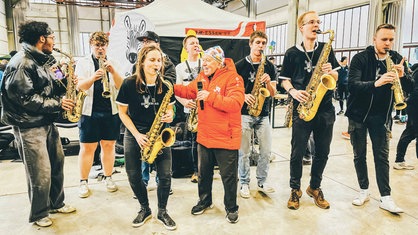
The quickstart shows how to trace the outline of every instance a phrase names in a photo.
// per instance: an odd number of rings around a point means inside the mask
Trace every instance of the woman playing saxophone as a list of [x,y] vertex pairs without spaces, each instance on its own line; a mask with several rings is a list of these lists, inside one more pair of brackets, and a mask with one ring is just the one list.
[[[143,225],[152,216],[146,187],[142,179],[141,167],[143,151],[140,150],[151,148],[154,142],[147,133],[153,133],[157,126],[166,123],[172,123],[174,114],[173,107],[175,99],[172,93],[172,85],[167,83],[163,78],[163,58],[162,51],[154,45],[149,45],[143,47],[138,54],[136,73],[124,80],[116,100],[119,110],[119,115],[126,128],[124,138],[125,167],[131,187],[140,204],[141,208],[136,217],[132,223],[132,227],[138,227]],[[161,149],[162,153],[155,159],[156,169],[159,181],[157,189],[158,207],[158,213],[157,218],[167,229],[172,230],[176,229],[176,224],[168,214],[166,209],[171,183],[171,168],[172,164],[171,155],[171,149],[168,147]]]

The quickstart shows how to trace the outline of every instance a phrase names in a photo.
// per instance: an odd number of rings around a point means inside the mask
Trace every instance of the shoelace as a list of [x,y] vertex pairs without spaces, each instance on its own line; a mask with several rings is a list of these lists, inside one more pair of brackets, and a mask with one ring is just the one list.
[[318,192],[319,190],[318,195],[318,200],[323,201],[324,200],[324,196],[322,191],[319,187]]
[[298,201],[299,198],[297,194],[297,191],[292,191],[291,198],[292,201]]

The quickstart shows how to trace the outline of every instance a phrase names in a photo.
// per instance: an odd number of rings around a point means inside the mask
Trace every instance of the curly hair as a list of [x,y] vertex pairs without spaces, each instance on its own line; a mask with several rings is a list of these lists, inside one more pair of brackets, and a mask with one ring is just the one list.
[[51,29],[46,22],[31,21],[27,21],[20,24],[18,29],[19,43],[25,42],[31,45],[35,45],[38,41],[41,36],[47,36],[54,33]]
[[98,42],[103,44],[108,45],[109,41],[108,35],[105,33],[101,31],[97,31],[97,32],[92,33],[90,37],[89,42],[91,45],[94,42]]

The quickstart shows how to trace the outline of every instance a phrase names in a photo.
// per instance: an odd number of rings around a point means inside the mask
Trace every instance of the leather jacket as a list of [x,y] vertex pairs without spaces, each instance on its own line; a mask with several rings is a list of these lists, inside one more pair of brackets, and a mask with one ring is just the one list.
[[65,93],[65,86],[56,80],[54,74],[50,69],[50,62],[54,56],[45,54],[38,50],[33,46],[23,42],[22,49],[10,61],[7,66],[1,84],[1,94],[0,92],[2,106],[1,119],[2,123],[9,125],[18,126],[22,128],[29,128],[52,124],[57,117],[61,110],[61,103],[60,96]]

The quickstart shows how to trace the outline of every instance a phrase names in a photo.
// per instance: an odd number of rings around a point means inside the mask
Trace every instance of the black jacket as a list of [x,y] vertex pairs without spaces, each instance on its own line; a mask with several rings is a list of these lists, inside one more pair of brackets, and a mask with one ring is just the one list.
[[47,55],[39,51],[33,46],[23,43],[22,45],[23,49],[14,56],[7,65],[1,85],[1,101],[2,105],[1,120],[4,124],[18,126],[22,128],[26,128],[37,127],[50,124],[57,118],[61,110],[60,96],[65,93],[65,86],[55,80],[54,74],[50,69],[49,61],[53,59],[52,55]]
[[[392,84],[387,84],[378,88],[373,85],[377,77],[377,61],[375,51],[373,46],[369,46],[363,51],[355,55],[351,61],[348,80],[348,87],[350,94],[348,98],[346,116],[354,121],[362,123],[366,121],[370,110],[372,102],[376,102],[377,98],[379,103],[384,105],[378,107],[384,107],[384,110],[378,110],[386,114],[383,121],[386,123],[390,118],[393,106],[393,92],[391,89]],[[412,87],[412,81],[407,69],[407,65],[405,63],[405,76],[400,79],[404,91],[409,92]],[[391,58],[396,65],[402,60],[402,56],[398,53],[394,51],[390,51]]]

